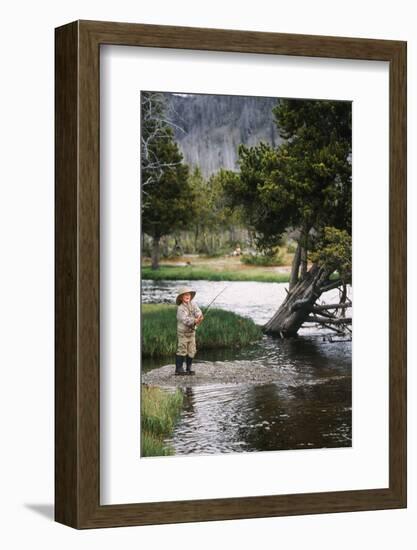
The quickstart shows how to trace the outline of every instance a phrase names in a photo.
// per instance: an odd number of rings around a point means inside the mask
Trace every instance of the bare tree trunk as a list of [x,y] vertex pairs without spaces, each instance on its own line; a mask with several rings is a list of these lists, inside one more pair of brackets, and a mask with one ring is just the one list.
[[160,241],[160,237],[158,237],[154,236],[152,242],[152,264],[151,266],[153,270],[155,270],[159,269],[159,265],[160,249],[159,245]]
[[282,337],[295,336],[303,323],[306,321],[314,304],[323,292],[323,283],[328,279],[329,273],[315,264],[313,264],[306,276],[298,282],[288,294],[286,298],[273,317],[263,327],[265,333],[278,335]]
[[293,260],[292,265],[289,286],[289,290],[291,291],[298,281],[299,274],[299,270],[301,258],[301,247],[299,243],[298,242],[297,246]]
[[301,268],[300,279],[304,279],[307,273],[308,268],[307,267],[307,262],[308,244],[308,239],[309,229],[307,228],[303,228],[301,232],[300,238],[301,250]]
[[302,246],[301,249],[301,269],[300,278],[303,279],[304,279],[307,273],[307,248],[306,246]]

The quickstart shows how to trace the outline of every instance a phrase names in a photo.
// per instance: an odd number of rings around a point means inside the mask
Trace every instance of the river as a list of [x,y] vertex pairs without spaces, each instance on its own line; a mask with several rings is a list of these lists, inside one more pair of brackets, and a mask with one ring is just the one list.
[[[300,330],[299,337],[284,340],[265,335],[260,342],[239,350],[199,351],[195,360],[196,366],[212,365],[223,368],[243,367],[248,370],[262,367],[270,369],[276,382],[256,385],[250,383],[222,384],[217,382],[207,385],[190,384],[183,388],[185,399],[183,412],[172,436],[167,441],[174,449],[176,454],[205,454],[239,452],[270,451],[289,449],[345,447],[351,446],[351,341],[333,342],[328,333],[314,328]],[[192,286],[197,292],[195,299],[199,306],[204,308],[225,287],[214,305],[251,318],[260,325],[269,320],[284,298],[286,285],[281,283],[192,281]],[[142,303],[174,303],[178,288],[184,285],[184,281],[142,281]],[[166,365],[167,361],[143,360],[142,373]],[[332,290],[321,297],[324,303],[332,303],[338,299],[338,290]]]

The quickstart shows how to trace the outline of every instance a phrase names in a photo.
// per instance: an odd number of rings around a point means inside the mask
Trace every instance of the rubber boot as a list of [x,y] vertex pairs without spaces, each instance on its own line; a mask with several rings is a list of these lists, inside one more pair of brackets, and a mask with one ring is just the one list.
[[175,358],[175,375],[184,375],[186,374],[183,368],[183,364],[185,357],[183,356],[176,355]]
[[189,375],[195,375],[195,371],[191,370],[191,369],[193,358],[186,356],[186,374]]

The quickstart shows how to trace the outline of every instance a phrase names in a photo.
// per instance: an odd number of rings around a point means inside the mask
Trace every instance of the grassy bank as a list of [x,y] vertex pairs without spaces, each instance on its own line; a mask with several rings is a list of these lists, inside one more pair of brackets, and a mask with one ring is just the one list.
[[161,266],[156,270],[152,270],[151,267],[145,266],[142,269],[142,278],[145,280],[196,280],[222,281],[245,281],[268,282],[276,282],[285,283],[289,281],[289,273],[280,273],[258,267],[253,269],[249,268],[242,270],[217,270],[209,267],[191,266],[180,267],[166,266]]
[[156,387],[146,386],[142,386],[141,403],[141,456],[145,457],[156,456],[164,456],[173,454],[173,450],[163,442],[164,438],[168,436],[172,433],[175,423],[180,415],[183,403],[183,394],[178,389],[173,393],[168,392]]
[[[196,332],[197,348],[200,349],[241,347],[262,338],[262,330],[251,320],[240,316],[232,312],[211,308],[202,324]],[[142,352],[143,356],[153,357],[167,355],[174,355],[176,350],[176,306],[163,304],[144,304],[142,308]]]

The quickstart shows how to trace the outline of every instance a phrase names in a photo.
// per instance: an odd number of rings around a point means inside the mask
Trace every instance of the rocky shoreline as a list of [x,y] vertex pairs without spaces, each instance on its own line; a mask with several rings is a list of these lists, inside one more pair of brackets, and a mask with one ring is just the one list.
[[142,374],[141,380],[143,384],[165,387],[180,387],[201,386],[217,384],[228,384],[237,385],[241,384],[260,385],[278,382],[281,377],[280,373],[276,370],[270,367],[266,367],[256,363],[249,364],[246,362],[238,363],[222,362],[219,361],[215,362],[198,362],[192,365],[196,375],[190,376],[178,376],[174,375],[174,365],[167,365]]

